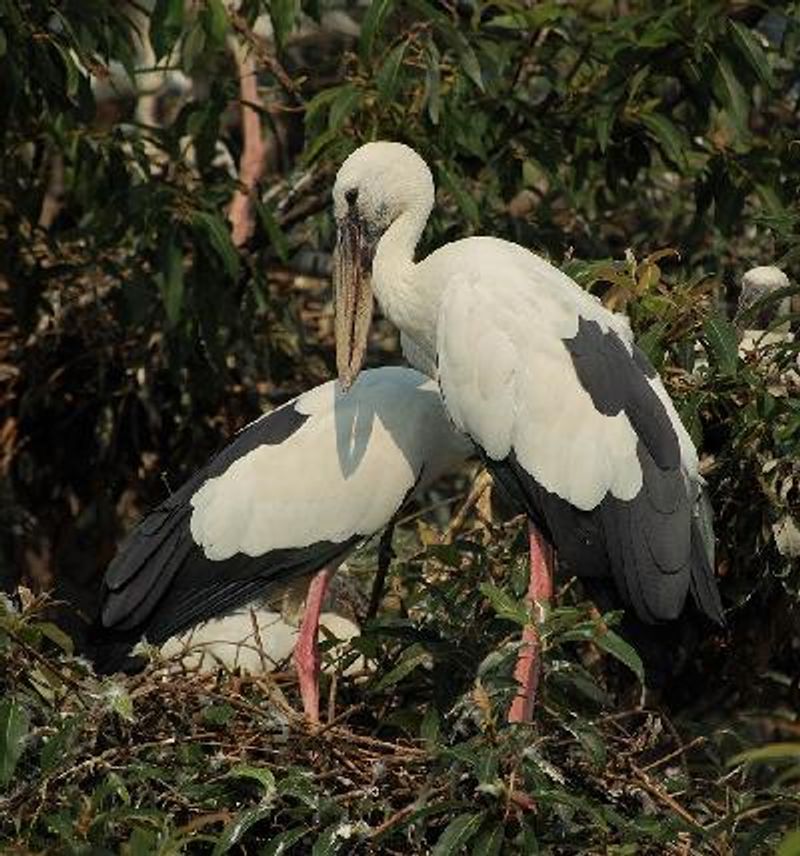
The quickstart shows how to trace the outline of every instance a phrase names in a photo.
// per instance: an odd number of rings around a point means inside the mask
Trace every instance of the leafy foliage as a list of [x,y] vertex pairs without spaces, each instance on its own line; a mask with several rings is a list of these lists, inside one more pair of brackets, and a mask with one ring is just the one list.
[[[508,727],[503,720],[511,694],[516,622],[504,613],[521,598],[507,579],[509,537],[479,525],[446,551],[430,547],[397,559],[397,582],[417,579],[399,609],[387,609],[356,643],[379,666],[366,684],[341,677],[329,687],[336,718],[315,733],[303,720],[293,678],[288,673],[257,677],[186,672],[176,663],[162,663],[135,677],[98,680],[84,663],[50,641],[41,601],[29,599],[21,611],[6,602],[0,615],[0,646],[5,704],[25,712],[25,726],[13,736],[14,769],[0,796],[0,834],[10,848],[87,852],[228,852],[238,847],[261,852],[440,853],[617,852],[726,852],[732,838],[759,853],[780,842],[800,807],[789,767],[770,784],[756,766],[797,758],[794,743],[732,756],[754,738],[753,709],[712,728],[685,719],[675,723],[656,709],[619,707],[605,677],[601,640],[610,633],[604,620],[580,603],[554,609],[545,628],[546,682],[536,725]],[[478,582],[489,576],[503,593],[502,615],[478,593]],[[7,764],[9,741],[0,742],[0,763]]]

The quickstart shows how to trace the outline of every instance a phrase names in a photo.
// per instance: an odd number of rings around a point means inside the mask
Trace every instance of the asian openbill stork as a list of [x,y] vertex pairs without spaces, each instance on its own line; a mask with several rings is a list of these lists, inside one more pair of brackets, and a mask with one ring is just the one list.
[[[620,599],[644,622],[659,623],[680,617],[689,594],[702,612],[720,624],[724,617],[713,571],[696,520],[701,483],[696,451],[656,371],[635,343],[626,318],[613,313],[545,260],[518,245],[486,236],[453,241],[415,263],[415,249],[434,203],[434,185],[430,169],[416,152],[401,143],[376,142],[363,145],[348,157],[337,174],[333,195],[338,240],[335,260],[337,368],[344,389],[355,382],[363,361],[375,298],[411,345],[405,352],[422,371],[435,366],[443,402],[454,424],[476,444],[495,477],[527,512],[531,526],[531,577],[528,598],[535,604],[550,598],[554,546],[563,570],[588,579],[611,577]],[[537,635],[529,628],[515,675],[521,686],[508,717],[515,722],[530,718],[537,677]]]
[[304,710],[312,722],[318,720],[319,694],[318,622],[326,591],[337,566],[360,542],[387,526],[410,495],[460,464],[473,451],[468,441],[451,426],[434,382],[411,368],[387,367],[364,372],[346,395],[331,380],[245,426],[209,463],[142,520],[126,540],[108,568],[103,581],[95,660],[100,671],[113,671],[123,666],[130,649],[143,638],[155,646],[199,623],[280,590],[299,577],[311,577],[305,611],[294,653]]

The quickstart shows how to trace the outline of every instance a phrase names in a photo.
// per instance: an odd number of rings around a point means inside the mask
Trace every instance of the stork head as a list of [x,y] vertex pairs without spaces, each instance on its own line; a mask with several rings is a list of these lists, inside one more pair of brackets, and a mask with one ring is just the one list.
[[433,204],[434,192],[432,176],[425,162],[409,146],[392,142],[372,142],[361,146],[346,159],[338,172],[333,191],[334,211],[337,228],[337,242],[334,260],[334,277],[336,325],[337,369],[342,388],[349,389],[358,374],[365,358],[373,308],[373,298],[371,285],[372,265],[378,243],[388,229],[406,214],[424,223]]
[[[758,266],[747,271],[742,278],[741,288],[735,320],[739,321],[754,305],[778,290],[788,288],[790,284],[789,280],[785,273],[775,266]],[[746,326],[755,329],[767,329],[774,319],[780,315],[789,314],[791,297],[787,295],[778,302],[772,301],[762,306],[754,318],[747,319]]]

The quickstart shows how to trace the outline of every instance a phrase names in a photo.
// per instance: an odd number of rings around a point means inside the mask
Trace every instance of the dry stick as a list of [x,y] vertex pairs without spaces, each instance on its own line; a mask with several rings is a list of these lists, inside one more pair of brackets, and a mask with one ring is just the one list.
[[316,736],[320,736],[341,723],[347,719],[355,713],[367,708],[365,703],[359,703],[352,706],[334,718],[330,719],[330,721],[316,732]]
[[659,767],[680,755],[685,756],[685,753],[690,749],[707,742],[708,738],[704,735],[700,735],[684,745],[682,744],[676,749],[665,756],[657,759],[649,764],[641,768],[642,772],[648,772],[654,768]]
[[635,774],[638,781],[646,791],[670,808],[696,830],[704,832],[704,827],[682,806],[669,794],[652,781],[650,777],[640,768],[632,762],[629,762],[632,770]]
[[327,716],[328,724],[331,724],[336,719],[335,712],[336,697],[338,686],[337,674],[335,670],[331,676],[330,690],[329,693],[327,709]]
[[469,513],[492,483],[491,477],[486,470],[482,470],[476,478],[472,488],[466,499],[461,507],[453,517],[450,523],[441,538],[440,543],[444,544],[448,544],[452,543],[453,537],[463,526]]
[[231,46],[238,69],[240,85],[240,97],[242,113],[242,130],[244,142],[239,169],[239,186],[235,192],[227,214],[232,226],[232,240],[235,246],[240,247],[249,239],[254,227],[251,199],[255,188],[264,170],[266,147],[262,136],[259,111],[263,106],[258,92],[255,61],[252,52],[247,48],[242,46],[234,39]]

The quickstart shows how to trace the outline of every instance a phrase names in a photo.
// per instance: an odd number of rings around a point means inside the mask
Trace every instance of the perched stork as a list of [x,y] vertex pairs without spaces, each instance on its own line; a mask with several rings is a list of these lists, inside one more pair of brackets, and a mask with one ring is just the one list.
[[[434,183],[428,166],[412,149],[399,143],[377,142],[361,146],[340,166],[333,193],[338,238],[335,259],[337,368],[344,389],[355,382],[364,358],[374,297],[405,337],[407,357],[423,371],[435,365],[443,402],[455,425],[475,442],[495,477],[527,512],[531,525],[531,600],[538,603],[550,597],[554,546],[561,565],[571,573],[588,578],[611,577],[621,600],[644,622],[655,623],[678,618],[690,593],[700,610],[720,624],[724,619],[714,574],[696,520],[701,481],[695,448],[654,368],[635,344],[626,318],[613,313],[549,263],[520,246],[487,236],[451,242],[415,264],[414,252],[434,203]],[[521,689],[508,717],[516,722],[530,717],[536,683],[537,637],[529,633],[516,673]]]
[[132,646],[144,638],[155,646],[199,623],[265,597],[300,577],[312,577],[294,655],[305,712],[314,721],[318,720],[319,617],[328,584],[339,563],[358,543],[388,525],[408,497],[463,461],[472,451],[470,443],[451,426],[434,382],[409,368],[387,367],[365,372],[346,396],[331,380],[245,426],[208,464],[141,521],[121,547],[104,576],[96,659],[101,672],[120,668]]

